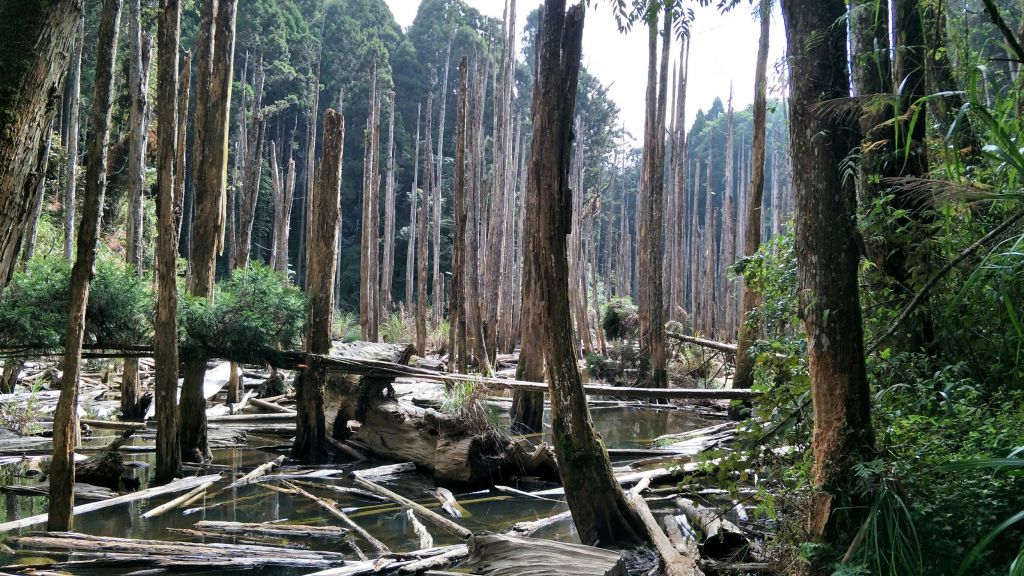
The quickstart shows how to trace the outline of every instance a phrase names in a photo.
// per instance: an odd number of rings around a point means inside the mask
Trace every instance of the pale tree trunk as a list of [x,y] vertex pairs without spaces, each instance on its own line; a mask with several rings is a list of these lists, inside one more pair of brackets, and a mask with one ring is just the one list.
[[381,318],[386,319],[392,309],[392,295],[395,254],[395,168],[394,145],[395,95],[393,91],[390,95],[389,129],[388,136],[388,149],[385,181],[384,226],[384,242],[381,281],[379,291]]
[[0,93],[0,123],[4,128],[0,133],[0,287],[6,285],[16,266],[21,239],[31,212],[46,148],[47,131],[56,112],[61,88],[68,70],[68,62],[77,36],[75,32],[82,14],[82,2],[75,0],[53,0],[33,3],[31,8],[24,8],[20,2],[5,3],[0,9],[0,28],[10,60],[5,67],[4,89]]
[[702,279],[702,332],[713,339],[716,327],[715,280],[716,240],[716,218],[714,208],[714,198],[712,186],[713,174],[712,152],[709,147],[707,162],[705,211],[703,232],[704,271]]
[[51,127],[47,129],[47,135],[44,152],[42,156],[42,167],[41,171],[42,177],[39,178],[32,203],[32,207],[24,235],[24,245],[21,257],[20,268],[22,272],[26,271],[29,262],[33,256],[37,240],[39,219],[41,214],[46,185],[45,175],[48,169],[50,152],[53,136],[51,120]]
[[[196,101],[207,104],[195,108],[195,211],[192,227],[191,277],[188,290],[193,296],[210,299],[213,295],[217,254],[223,250],[226,196],[227,143],[234,47],[235,17],[238,0],[220,0],[216,5],[204,4],[200,24],[200,35],[196,50],[196,58],[198,63]],[[185,461],[198,462],[210,457],[207,435],[206,401],[202,393],[207,361],[201,358],[190,358],[185,361],[179,426],[182,456]]]
[[644,528],[637,512],[629,505],[613,475],[609,459],[591,420],[574,351],[568,296],[568,265],[566,257],[566,237],[570,232],[568,173],[570,165],[572,125],[583,32],[583,7],[574,5],[566,15],[564,0],[547,0],[542,10],[538,45],[537,96],[533,102],[533,123],[534,131],[529,188],[536,198],[537,210],[526,214],[531,221],[527,252],[540,255],[529,262],[537,285],[542,330],[539,335],[547,362],[547,373],[552,399],[553,433],[560,474],[574,522],[582,542],[606,546],[645,542]]
[[407,313],[412,313],[414,298],[414,276],[416,257],[417,229],[417,205],[419,193],[418,187],[420,139],[420,120],[421,109],[418,103],[417,108],[417,117],[414,160],[414,173],[412,186],[410,194],[410,206],[408,232],[408,240],[406,256],[405,299],[405,308]]
[[64,200],[64,258],[70,261],[73,255],[73,249],[75,205],[78,169],[79,130],[80,122],[80,99],[82,52],[84,41],[84,10],[80,18],[75,34],[74,45],[74,51],[70,62],[67,80],[68,88],[65,93],[70,102],[66,140],[64,144],[67,152],[66,181]]
[[512,333],[512,321],[514,314],[513,294],[515,281],[514,234],[516,223],[515,198],[520,146],[521,126],[517,123],[513,143],[508,152],[515,156],[506,173],[506,190],[503,207],[504,214],[502,228],[501,263],[497,308],[499,312],[497,321],[498,337],[498,350],[508,353],[513,352]]
[[304,210],[303,225],[300,230],[299,255],[298,262],[301,266],[302,286],[308,289],[308,240],[311,236],[312,218],[312,205],[315,199],[315,159],[317,124],[319,113],[320,71],[320,60],[318,55],[315,72],[315,77],[311,90],[313,97],[309,113],[309,125],[307,133],[305,174],[305,193],[303,203]]
[[[857,484],[856,464],[874,456],[870,416],[870,392],[866,375],[862,326],[858,289],[858,253],[854,215],[855,198],[852,187],[844,184],[839,165],[854,147],[855,137],[843,120],[813,110],[820,102],[848,96],[849,78],[845,59],[847,39],[845,29],[834,25],[847,11],[842,0],[782,0],[788,43],[792,108],[790,141],[796,197],[796,246],[800,308],[807,336],[809,372],[814,413],[812,486],[814,490],[809,527],[811,534],[830,544],[839,545],[841,536],[860,524],[857,518],[869,503]],[[820,564],[811,566],[812,573],[830,573]]]
[[664,241],[663,207],[664,199],[664,128],[667,104],[669,51],[672,28],[672,11],[666,4],[663,25],[660,73],[658,69],[657,19],[653,18],[649,23],[649,58],[643,165],[641,184],[641,200],[638,218],[638,280],[637,287],[641,351],[649,358],[648,380],[651,387],[667,387],[666,355],[662,277]]
[[723,212],[723,225],[718,262],[719,266],[718,283],[723,293],[715,299],[718,304],[718,314],[721,321],[719,328],[719,335],[723,341],[732,341],[733,313],[732,299],[733,295],[731,283],[728,279],[727,273],[735,257],[735,209],[736,205],[735,166],[735,129],[732,88],[730,85],[730,93],[727,110],[727,132],[725,158]]
[[[443,163],[443,140],[445,128],[445,120],[448,79],[450,68],[450,52],[455,30],[450,31],[440,95],[441,99],[440,103],[437,148],[437,161],[436,172],[433,178],[426,179],[432,191],[432,234],[433,272],[431,285],[432,289],[432,315],[433,327],[437,328],[442,318],[443,286],[443,280],[440,272],[442,203]],[[429,136],[426,142],[431,142]],[[426,241],[426,234],[422,238]]]
[[50,484],[47,529],[51,531],[68,531],[72,528],[73,490],[75,479],[74,449],[78,422],[77,413],[79,380],[81,372],[81,358],[85,325],[85,314],[99,241],[106,176],[106,150],[109,134],[114,63],[116,59],[121,8],[121,0],[104,0],[98,34],[95,81],[88,139],[88,162],[86,168],[82,218],[77,240],[77,255],[71,274],[68,316],[64,347],[65,351],[60,393],[54,417],[53,436],[53,455],[49,471]]
[[[162,484],[182,476],[181,457],[178,427],[177,383],[179,358],[177,340],[177,281],[176,264],[179,228],[182,217],[182,188],[178,184],[185,176],[181,165],[176,166],[179,152],[178,127],[187,123],[188,79],[179,95],[178,56],[180,40],[180,6],[178,0],[161,0],[158,36],[157,100],[158,142],[157,164],[158,226],[156,252],[157,301],[154,337],[155,374],[155,410],[157,422],[156,482]],[[189,61],[185,60],[182,73],[188,75]]]
[[[427,351],[427,270],[428,248],[427,224],[430,205],[429,198],[425,193],[418,206],[417,239],[418,237],[416,320],[416,339],[417,353],[423,357]],[[432,164],[433,164],[431,135],[433,95],[428,93],[426,116],[425,146],[426,150],[424,158],[424,180],[429,187],[433,183]]]
[[459,80],[455,144],[454,205],[453,209],[454,223],[452,275],[449,312],[450,333],[449,360],[449,370],[465,372],[467,347],[466,340],[466,319],[464,297],[464,286],[467,262],[466,245],[467,212],[466,199],[466,131],[468,96],[468,58],[463,56],[458,66]]
[[378,322],[377,315],[379,311],[376,293],[379,287],[378,271],[379,261],[376,256],[379,237],[379,210],[378,206],[379,189],[379,128],[380,100],[377,83],[377,65],[375,60],[371,66],[367,125],[364,137],[364,156],[362,198],[361,268],[360,281],[360,320],[362,339],[369,341],[377,341],[378,331]]
[[[747,217],[744,254],[748,258],[753,256],[760,247],[763,221],[762,212],[766,151],[767,79],[767,66],[771,13],[771,0],[761,0],[759,13],[761,18],[759,43],[755,74],[755,98],[753,108],[752,161],[751,172],[749,206]],[[742,307],[739,319],[740,323],[734,377],[734,388],[751,388],[753,384],[753,374],[754,360],[749,351],[757,334],[757,327],[747,323],[747,316],[759,305],[759,294],[749,286],[742,291]]]
[[689,306],[691,322],[691,329],[695,331],[698,329],[698,322],[703,320],[701,292],[699,287],[701,256],[700,250],[701,246],[699,221],[700,205],[699,199],[701,190],[702,170],[702,160],[698,156],[694,162],[694,177],[690,195],[691,200],[690,221],[690,227],[688,232],[690,257],[689,262],[690,287],[689,296]]
[[[254,94],[251,124],[245,127],[245,145],[244,152],[239,154],[243,161],[242,179],[240,193],[241,202],[237,205],[238,217],[233,249],[233,268],[244,268],[249,265],[252,233],[260,185],[260,177],[262,173],[264,142],[266,127],[262,104],[262,97],[265,79],[264,67],[261,59],[258,63],[254,83]],[[243,108],[241,123],[245,122]]]
[[485,347],[482,309],[480,300],[481,286],[481,272],[480,267],[482,243],[481,239],[482,219],[481,215],[483,170],[483,120],[487,79],[486,64],[478,63],[474,67],[472,89],[466,96],[471,98],[467,120],[468,185],[470,189],[467,207],[466,264],[462,294],[465,307],[467,358],[485,374],[491,373]]
[[272,267],[283,275],[287,282],[289,269],[289,240],[291,221],[291,214],[296,182],[296,164],[292,154],[292,145],[288,144],[286,173],[281,173],[280,168],[276,166],[277,160],[276,154],[272,153],[272,159],[275,164],[274,171],[275,186],[281,189],[280,197],[275,201],[275,213],[272,261]]
[[[334,305],[334,278],[337,272],[337,251],[340,222],[340,197],[344,140],[344,117],[332,109],[328,109],[324,116],[323,155],[318,172],[313,210],[314,224],[308,246],[309,250],[307,323],[305,337],[305,351],[314,354],[329,354],[332,345],[331,334]],[[290,457],[306,463],[322,462],[328,455],[322,390],[327,373],[313,361],[298,375],[296,389],[297,413],[296,437]]]
[[[126,255],[127,262],[141,275],[143,264],[143,196],[149,108],[148,98],[151,40],[149,33],[142,30],[140,0],[129,0],[130,77],[129,81],[130,103],[129,109],[128,212]],[[121,386],[121,406],[122,418],[132,420],[142,417],[140,402],[142,391],[137,358],[125,358]]]

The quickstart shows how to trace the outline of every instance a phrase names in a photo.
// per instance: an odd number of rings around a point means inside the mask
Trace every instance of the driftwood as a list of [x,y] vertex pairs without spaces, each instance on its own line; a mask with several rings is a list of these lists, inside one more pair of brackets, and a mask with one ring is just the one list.
[[468,546],[464,545],[455,545],[449,550],[441,554],[429,558],[425,558],[411,563],[401,567],[397,571],[401,574],[417,574],[421,573],[428,574],[432,573],[431,569],[444,567],[469,556]]
[[421,516],[426,521],[443,530],[463,539],[467,539],[472,536],[472,532],[429,509],[381,486],[373,482],[354,475],[353,480],[359,486],[369,491],[389,498],[404,508],[411,509]]
[[697,555],[683,556],[666,535],[654,517],[641,494],[650,484],[649,478],[638,484],[626,494],[628,500],[640,517],[651,541],[662,561],[662,566],[667,576],[704,576],[696,563]]
[[669,332],[666,332],[666,336],[672,339],[685,343],[712,349],[730,354],[735,354],[737,349],[736,344],[728,344],[696,337]]
[[225,490],[244,486],[253,482],[274,468],[280,466],[285,460],[285,456],[280,456],[257,467],[248,473],[239,478],[216,493],[219,493]]
[[410,508],[405,510],[405,516],[413,532],[418,538],[420,548],[424,549],[433,547],[433,539],[429,532],[426,528],[419,520],[412,509]]
[[121,435],[95,455],[84,461],[76,464],[75,469],[75,475],[76,481],[103,487],[113,490],[123,490],[137,487],[137,481],[126,476],[126,470],[122,457],[118,451],[129,437],[134,433],[135,429],[127,429]]
[[250,399],[250,403],[254,406],[262,410],[277,413],[297,414],[294,410],[284,407],[271,401],[254,398]]
[[[74,494],[76,499],[96,501],[97,500],[103,500],[116,497],[117,493],[106,488],[84,483],[76,483],[74,486]],[[30,485],[8,485],[4,486],[0,486],[0,493],[12,494],[26,496],[48,496],[49,492],[48,485],[28,486]]]
[[314,495],[303,489],[288,482],[282,482],[285,486],[314,501],[336,518],[348,525],[351,529],[368,542],[381,554],[386,554],[390,553],[389,548],[352,520],[345,513],[329,502]]
[[544,528],[551,526],[564,521],[572,521],[571,511],[566,511],[558,514],[533,521],[521,522],[515,523],[510,534],[522,537],[528,537],[533,535]]
[[[394,555],[396,554],[385,555],[380,558],[347,565],[343,567],[324,570],[305,576],[360,576],[372,574],[379,574],[397,570],[407,573],[403,568],[418,566],[442,566],[466,556],[467,552],[465,544],[438,547]],[[426,564],[418,564],[421,560],[438,559]],[[422,574],[431,574],[428,569]],[[440,557],[444,557],[442,563]]]
[[198,486],[189,492],[177,497],[166,503],[156,507],[142,514],[142,517],[148,519],[159,516],[195,500],[217,481],[222,478],[218,474],[216,479],[212,479]]
[[738,553],[749,546],[748,539],[741,529],[731,522],[725,519],[723,515],[712,509],[700,506],[685,498],[678,498],[675,502],[689,520],[701,530],[704,536],[700,544],[705,557],[717,560],[733,558]]
[[402,463],[387,465],[355,471],[352,474],[366,480],[373,481],[378,481],[394,477],[400,475],[416,471],[416,465],[411,462],[404,462]]
[[451,491],[442,487],[437,487],[436,489],[427,491],[437,499],[440,504],[443,511],[450,516],[454,518],[461,518],[468,513],[457,501]]
[[[162,486],[154,487],[102,501],[85,504],[77,506],[72,510],[72,516],[90,512],[125,503],[183,491],[190,490],[211,480],[219,479],[220,474],[179,479]],[[10,521],[0,525],[0,533],[43,523],[47,521],[48,513]]]
[[73,552],[78,555],[92,555],[108,561],[108,565],[119,564],[153,565],[159,567],[189,567],[203,571],[218,567],[256,568],[262,566],[305,567],[321,567],[336,566],[344,563],[344,556],[338,553],[265,546],[211,543],[207,544],[158,541],[95,536],[68,532],[50,532],[11,537],[6,541],[24,549],[35,550],[59,550]]
[[247,523],[220,521],[204,521],[195,523],[195,529],[210,532],[221,532],[227,534],[274,536],[287,537],[322,538],[339,539],[344,537],[349,531],[345,528],[329,526],[294,525],[279,523]]
[[479,534],[469,540],[469,563],[474,567],[474,573],[495,576],[626,576],[627,572],[622,558],[617,552],[582,545],[503,535]]

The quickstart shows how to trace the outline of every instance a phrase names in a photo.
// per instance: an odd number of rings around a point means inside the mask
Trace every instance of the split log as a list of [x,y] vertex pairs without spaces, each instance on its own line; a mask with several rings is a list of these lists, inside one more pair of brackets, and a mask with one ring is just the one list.
[[662,561],[662,566],[667,576],[704,576],[696,563],[697,555],[684,556],[673,545],[654,517],[641,494],[649,485],[651,479],[645,479],[626,494],[627,499],[639,515],[642,521],[650,539]]
[[741,529],[714,510],[697,505],[691,500],[684,498],[677,498],[675,503],[692,523],[700,528],[703,534],[701,548],[705,557],[717,560],[732,558],[749,545],[748,539]]
[[226,534],[255,535],[290,537],[321,538],[341,539],[350,531],[344,528],[331,526],[294,525],[277,523],[249,523],[203,520],[195,524],[195,529],[211,532],[221,532]]
[[354,482],[359,486],[379,495],[387,497],[403,507],[413,510],[426,520],[438,528],[450,533],[462,539],[467,539],[472,536],[472,532],[429,509],[381,486],[373,482],[354,475]]
[[475,573],[491,576],[627,576],[625,564],[619,553],[589,546],[504,535],[479,534],[469,540],[469,561]]
[[[112,506],[130,502],[183,491],[190,490],[211,480],[219,478],[220,474],[179,479],[162,486],[154,487],[102,501],[76,506],[72,511],[72,515],[77,515],[102,509]],[[11,521],[0,524],[0,533],[43,523],[47,521],[48,513]]]
[[295,491],[301,495],[311,499],[335,517],[342,521],[369,543],[381,554],[390,554],[389,548],[352,520],[343,512],[331,503],[314,495],[303,489],[288,482],[282,482],[286,487]]

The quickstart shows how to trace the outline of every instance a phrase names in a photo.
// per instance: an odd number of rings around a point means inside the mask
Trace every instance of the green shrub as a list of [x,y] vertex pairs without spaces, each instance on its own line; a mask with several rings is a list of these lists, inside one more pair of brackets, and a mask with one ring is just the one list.
[[637,336],[639,324],[638,311],[637,307],[629,297],[617,297],[608,301],[604,307],[602,318],[602,327],[608,339],[613,340],[632,338]]
[[336,340],[340,340],[344,342],[353,342],[361,339],[361,331],[358,316],[349,312],[337,312],[334,316],[332,331],[332,338]]
[[379,327],[380,336],[383,341],[389,343],[394,343],[409,342],[412,338],[411,328],[400,313],[392,313]]

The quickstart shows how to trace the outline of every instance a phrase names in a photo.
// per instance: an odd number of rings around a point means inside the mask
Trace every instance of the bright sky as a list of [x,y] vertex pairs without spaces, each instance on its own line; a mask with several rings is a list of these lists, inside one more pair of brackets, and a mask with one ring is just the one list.
[[[689,85],[687,100],[688,124],[692,122],[698,109],[708,110],[716,96],[726,102],[731,82],[734,88],[734,107],[743,108],[753,101],[754,72],[760,24],[752,17],[752,8],[746,2],[725,16],[713,8],[701,8],[693,1],[696,17],[692,30]],[[622,121],[637,140],[642,139],[647,65],[647,36],[644,27],[636,27],[628,34],[619,33],[611,8],[610,0],[597,0],[588,11],[584,31],[583,60],[589,71],[610,87],[610,94],[622,110]],[[778,92],[778,77],[774,69],[784,54],[785,39],[781,15],[777,12],[773,14],[769,68],[769,89]],[[386,0],[400,26],[407,27],[413,23],[420,0]],[[482,13],[501,19],[503,11],[503,0],[465,0]],[[517,25],[521,30],[527,13],[539,4],[538,0],[517,3]],[[673,41],[673,57],[678,57],[679,45]]]

